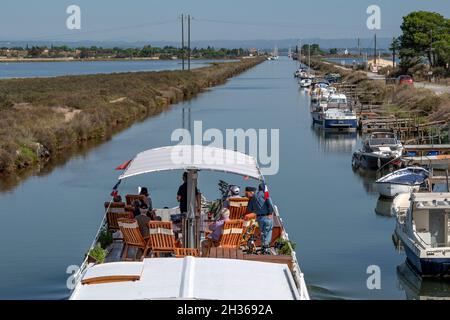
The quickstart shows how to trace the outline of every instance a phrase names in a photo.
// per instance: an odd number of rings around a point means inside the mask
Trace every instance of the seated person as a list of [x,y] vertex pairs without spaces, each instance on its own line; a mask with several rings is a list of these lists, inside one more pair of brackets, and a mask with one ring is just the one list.
[[139,215],[135,216],[135,218],[138,223],[139,228],[141,233],[144,238],[148,238],[149,236],[149,229],[148,222],[152,220],[148,213],[147,214],[139,212]]
[[141,202],[139,200],[135,200],[132,205],[133,207],[133,214],[135,218],[142,215],[144,216],[148,216],[151,220],[154,220],[161,221],[161,217],[157,216],[154,210],[143,209],[142,206]]
[[229,188],[229,190],[226,198],[223,203],[223,207],[228,208],[229,208],[230,202],[229,200],[232,198],[239,198],[240,196],[240,190],[239,186],[233,185],[232,184]]
[[208,227],[209,230],[212,231],[202,243],[202,256],[207,256],[208,252],[209,254],[209,250],[212,246],[216,246],[218,245],[223,232],[223,229],[225,222],[229,220],[230,211],[226,208],[222,208],[220,212],[220,216],[218,220],[210,224]]
[[143,195],[145,199],[141,200],[141,208],[144,209],[148,209],[148,211],[152,211],[153,210],[152,201],[148,191],[148,188],[146,187],[142,187],[140,192],[139,195]]
[[141,233],[144,238],[148,238],[149,236],[149,228],[148,223],[151,221],[161,221],[161,217],[157,216],[153,211],[149,211],[145,213],[140,213],[139,215],[135,216],[135,218],[138,223],[139,228]]

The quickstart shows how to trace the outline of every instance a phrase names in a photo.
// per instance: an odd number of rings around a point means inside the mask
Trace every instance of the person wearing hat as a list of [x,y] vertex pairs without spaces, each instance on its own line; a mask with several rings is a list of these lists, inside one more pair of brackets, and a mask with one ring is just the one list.
[[235,185],[230,185],[227,196],[226,197],[223,202],[223,207],[228,208],[229,208],[230,204],[230,199],[235,198],[239,198],[240,196],[240,190],[239,186]]
[[259,226],[261,236],[262,254],[270,254],[270,244],[272,239],[273,219],[273,213],[274,211],[272,202],[270,198],[265,199],[264,189],[262,185],[260,185],[258,190],[256,193],[256,188],[252,187],[247,187],[245,191],[246,191],[246,197],[249,198],[246,217],[247,219],[255,216]]

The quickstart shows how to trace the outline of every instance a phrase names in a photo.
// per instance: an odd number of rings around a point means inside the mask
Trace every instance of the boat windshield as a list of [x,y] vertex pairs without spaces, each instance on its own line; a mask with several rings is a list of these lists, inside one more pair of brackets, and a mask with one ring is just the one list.
[[330,103],[341,104],[346,104],[347,102],[347,100],[342,98],[333,98],[329,100]]
[[370,145],[375,146],[393,145],[396,145],[397,143],[397,139],[393,138],[371,138],[369,142]]

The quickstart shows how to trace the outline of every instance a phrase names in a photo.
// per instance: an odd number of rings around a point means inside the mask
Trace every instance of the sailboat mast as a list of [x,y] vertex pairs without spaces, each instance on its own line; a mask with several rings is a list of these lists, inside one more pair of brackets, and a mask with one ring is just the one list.
[[300,67],[301,67],[302,50],[301,41],[300,39],[299,44],[300,44],[299,47],[300,47],[298,61],[299,59]]
[[310,76],[310,72],[311,68],[310,66],[311,60],[311,46],[312,45],[308,44],[308,76]]

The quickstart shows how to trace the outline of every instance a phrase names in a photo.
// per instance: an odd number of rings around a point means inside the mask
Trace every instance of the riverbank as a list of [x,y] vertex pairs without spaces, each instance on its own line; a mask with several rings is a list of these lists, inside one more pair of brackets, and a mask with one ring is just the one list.
[[[0,57],[0,63],[25,63],[48,62],[85,62],[108,61],[164,61],[177,60],[181,61],[181,58],[172,59],[170,58],[148,57],[119,58],[108,58],[104,57],[98,58],[89,58],[83,59],[70,57],[54,58],[6,58]],[[191,58],[191,62],[194,61],[199,61],[215,59],[226,60],[235,60],[239,59],[239,57],[218,56],[218,57]],[[240,57],[245,58],[247,57]]]
[[191,98],[206,88],[222,83],[231,77],[243,72],[264,61],[261,57],[234,62],[215,63],[208,67],[200,68],[188,72],[176,71],[142,72],[58,77],[53,78],[0,80],[0,174],[13,175],[33,166],[41,166],[56,156],[61,156],[65,150],[88,141],[104,141],[118,131],[129,126],[135,122],[160,113],[168,109],[173,104]]
[[388,116],[405,117],[412,113],[423,121],[427,121],[446,120],[450,119],[450,93],[438,92],[427,87],[390,84],[387,84],[383,76],[377,77],[371,76],[374,74],[359,70],[354,70],[316,59],[313,59],[311,63],[312,68],[322,73],[340,73],[343,77],[343,82],[347,84],[356,86],[358,100],[364,103],[372,103],[380,105],[379,112],[383,113]]

